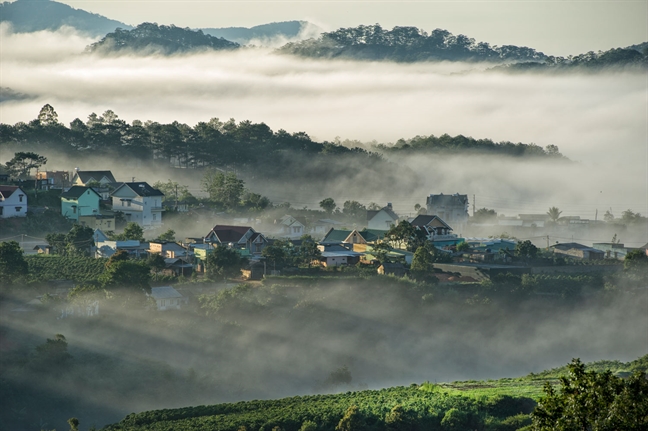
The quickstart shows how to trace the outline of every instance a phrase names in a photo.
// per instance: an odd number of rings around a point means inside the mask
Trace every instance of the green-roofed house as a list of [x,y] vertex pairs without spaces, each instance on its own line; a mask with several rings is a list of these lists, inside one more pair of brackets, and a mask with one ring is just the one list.
[[374,229],[364,229],[360,231],[354,230],[342,230],[331,228],[320,242],[320,244],[338,244],[342,243],[353,244],[363,244],[374,243],[384,238],[386,231]]
[[72,186],[71,188],[61,194],[61,214],[71,220],[78,222],[81,216],[94,216],[100,214],[99,207],[100,195],[90,187],[78,186]]

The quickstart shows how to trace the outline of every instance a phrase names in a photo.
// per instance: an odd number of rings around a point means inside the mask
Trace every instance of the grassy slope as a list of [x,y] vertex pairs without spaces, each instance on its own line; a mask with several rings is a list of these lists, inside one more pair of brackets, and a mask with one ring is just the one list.
[[[261,429],[269,431],[278,426],[287,431],[298,430],[304,421],[309,420],[316,422],[319,429],[332,430],[349,406],[356,405],[369,428],[378,428],[391,409],[399,404],[420,425],[439,426],[448,411],[455,408],[479,418],[493,430],[506,429],[511,420],[528,414],[543,393],[542,389],[545,383],[557,384],[559,376],[565,374],[567,367],[561,367],[524,377],[484,381],[470,381],[436,384],[426,383],[404,387],[341,393],[333,395],[320,395],[286,398],[278,400],[255,401],[146,412],[130,415],[120,422],[106,428],[112,431],[169,430],[237,430],[244,426],[249,430]],[[599,371],[608,370],[619,375],[638,370],[646,371],[648,367],[648,354],[627,364],[617,361],[600,361],[587,364],[588,368]]]

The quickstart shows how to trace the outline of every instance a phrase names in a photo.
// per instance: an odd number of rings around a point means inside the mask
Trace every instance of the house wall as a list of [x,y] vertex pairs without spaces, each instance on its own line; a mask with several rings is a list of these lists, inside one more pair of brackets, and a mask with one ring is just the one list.
[[114,194],[112,198],[114,211],[119,211],[123,212],[127,221],[135,222],[144,227],[157,227],[162,225],[162,214],[163,210],[161,204],[162,196],[144,197],[139,196],[133,193],[122,193],[121,189],[118,195]]
[[27,202],[27,194],[21,189],[19,188],[10,195],[7,199],[0,201],[0,218],[22,217],[26,216],[28,207]]
[[385,210],[380,210],[368,223],[368,229],[385,230],[389,230],[392,224],[396,224],[398,220],[394,220]]
[[79,221],[79,217],[84,216],[91,216],[99,213],[99,196],[91,190],[87,190],[77,199],[71,199],[61,198],[61,214],[71,220]]
[[93,229],[108,230],[115,230],[115,218],[113,217],[108,218],[104,217],[97,217],[93,215],[88,216],[80,216],[78,219],[79,223],[85,226],[89,227]]

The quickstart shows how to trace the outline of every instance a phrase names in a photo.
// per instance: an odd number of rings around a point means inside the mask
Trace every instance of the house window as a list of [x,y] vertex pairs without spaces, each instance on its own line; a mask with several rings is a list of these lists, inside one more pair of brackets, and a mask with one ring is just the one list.
[[23,199],[24,195],[20,194],[19,197],[19,201],[22,202],[23,202]]
[[131,205],[131,201],[129,201],[131,200],[127,201],[127,206],[130,207]]
[[107,221],[107,228],[110,228],[111,226],[111,221]]
[[22,207],[15,207],[16,212],[20,212],[22,209]]
[[299,233],[300,229],[299,227],[293,227],[293,233]]
[[166,306],[166,301],[167,300],[163,299],[161,301],[161,306]]
[[72,206],[73,212],[73,214],[76,214],[77,208],[76,206]]
[[4,208],[2,207],[0,207],[0,216],[4,214],[3,213]]
[[152,214],[153,221],[156,221],[156,214]]

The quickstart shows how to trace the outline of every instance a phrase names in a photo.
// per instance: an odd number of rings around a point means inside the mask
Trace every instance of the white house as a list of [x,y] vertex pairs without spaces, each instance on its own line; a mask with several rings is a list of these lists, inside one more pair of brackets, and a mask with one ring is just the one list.
[[398,215],[394,213],[393,208],[391,203],[388,203],[387,206],[379,210],[367,210],[367,219],[368,229],[385,230],[389,230],[392,225],[397,225],[399,219]]
[[21,217],[25,217],[27,213],[27,194],[18,186],[8,186],[0,185],[0,218]]
[[119,211],[123,212],[127,222],[135,222],[145,228],[154,228],[162,225],[162,211],[163,213],[162,201],[164,194],[160,191],[151,187],[147,182],[132,182],[122,184],[111,193],[113,207],[113,211]]
[[173,309],[180,309],[182,305],[188,303],[188,298],[182,296],[177,290],[170,286],[164,286],[162,287],[155,287],[151,288],[151,296],[156,302],[158,311],[161,311]]
[[289,215],[285,215],[278,220],[275,220],[276,228],[274,234],[279,237],[293,239],[297,239],[301,237],[305,234],[306,230],[304,224],[294,217]]

